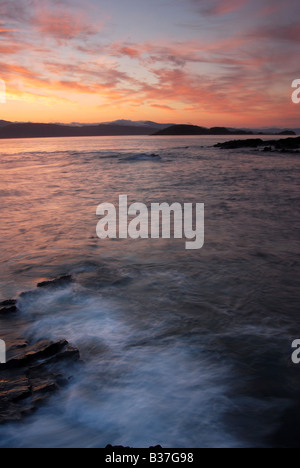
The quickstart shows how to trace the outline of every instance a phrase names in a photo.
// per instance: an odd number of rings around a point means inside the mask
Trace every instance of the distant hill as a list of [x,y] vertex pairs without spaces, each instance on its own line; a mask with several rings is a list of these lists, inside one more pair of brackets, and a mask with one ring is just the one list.
[[130,126],[139,127],[143,127],[154,128],[158,130],[161,130],[169,127],[175,124],[168,123],[170,124],[164,124],[158,123],[151,121],[136,121],[126,120],[122,119],[124,120],[118,120],[111,122],[103,122],[103,124],[108,125],[114,125],[132,127]]
[[154,133],[154,135],[159,136],[185,135],[251,135],[254,133],[250,131],[240,130],[230,130],[224,127],[214,127],[210,129],[203,127],[196,126],[192,125],[174,125],[172,126]]
[[[266,135],[273,134],[271,133],[262,131],[261,129],[256,131],[243,129],[239,129],[220,127],[215,127],[208,129],[208,128],[191,125],[173,125],[169,127],[158,131],[153,134],[159,136],[170,136],[181,135],[185,136],[190,135],[209,135],[213,136],[232,135],[253,135],[255,134]],[[278,131],[273,133],[275,135],[280,135],[295,136],[296,132],[292,130],[285,130],[275,129]]]
[[12,123],[11,122],[3,120],[0,120],[0,128],[8,125]]
[[[184,125],[162,124],[150,121],[142,121],[120,120],[98,124],[84,124],[74,123],[69,125],[58,123],[54,124],[32,123],[14,123],[3,120],[0,120],[0,139],[29,138],[71,137],[110,136],[121,136],[134,135],[138,136],[155,135],[159,136],[186,135],[209,135],[213,136],[220,135],[247,135],[260,134],[262,135],[271,134],[270,129],[256,130],[239,129],[220,127],[207,128],[193,125]],[[295,132],[290,130],[274,129],[278,131],[272,134],[294,136]]]
[[57,124],[22,123],[10,123],[10,124],[0,127],[0,139],[27,138],[39,138],[62,137],[78,137],[101,136],[115,136],[138,135],[151,135],[158,129],[154,127],[145,125],[143,126],[139,126],[107,124],[94,125],[76,126],[72,126]]
[[284,129],[276,127],[263,127],[265,128],[255,129],[250,129],[252,130],[254,134],[262,134],[271,135],[275,134],[278,135],[283,134],[283,135],[285,134],[281,132],[291,131],[295,133],[293,134],[300,135],[300,128]]

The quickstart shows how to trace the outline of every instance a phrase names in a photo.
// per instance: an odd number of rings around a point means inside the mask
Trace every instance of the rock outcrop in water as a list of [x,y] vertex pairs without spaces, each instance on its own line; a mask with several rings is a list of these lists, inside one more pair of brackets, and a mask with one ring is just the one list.
[[65,375],[60,367],[60,363],[78,361],[80,357],[78,350],[69,345],[67,341],[63,340],[58,342],[40,341],[31,345],[26,342],[19,342],[12,351],[16,354],[5,364],[0,364],[0,423],[19,420],[24,416],[31,413],[51,395],[67,382],[70,377]]
[[[47,340],[42,340],[35,342],[29,343],[21,338],[16,338],[9,346],[7,363],[0,364],[0,424],[20,420],[25,416],[33,412],[56,391],[69,382],[72,375],[72,363],[76,363],[81,358],[78,349],[74,348],[65,340],[61,340],[54,342]],[[7,320],[10,314],[18,312],[17,301],[13,300],[9,300],[0,303],[0,322]],[[49,287],[60,284],[66,284],[67,281],[71,281],[69,277],[63,277],[39,287]]]
[[38,289],[39,288],[60,287],[68,286],[67,285],[72,283],[73,281],[73,277],[70,275],[66,275],[53,280],[41,282],[37,284]]
[[15,312],[17,312],[17,308],[16,303],[18,303],[14,300],[9,300],[0,303],[0,316],[3,315],[9,314]]
[[224,143],[219,143],[214,146],[222,149],[234,149],[249,148],[253,148],[257,149],[264,146],[264,151],[295,152],[299,152],[300,146],[300,137],[296,138],[288,138],[284,139],[274,140],[265,141],[261,139],[252,139],[238,140],[228,141]]

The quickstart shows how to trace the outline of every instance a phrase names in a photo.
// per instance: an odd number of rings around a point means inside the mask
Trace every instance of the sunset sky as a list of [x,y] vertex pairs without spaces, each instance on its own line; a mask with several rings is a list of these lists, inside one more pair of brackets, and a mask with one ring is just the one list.
[[300,106],[291,103],[292,81],[300,77],[299,45],[300,41],[300,0],[36,0],[0,0],[0,79],[5,81],[7,89],[7,104],[0,104],[0,119],[15,121],[56,122],[100,122],[118,119],[153,120],[160,122],[191,123],[206,126],[222,125],[243,127],[264,126],[299,127]]

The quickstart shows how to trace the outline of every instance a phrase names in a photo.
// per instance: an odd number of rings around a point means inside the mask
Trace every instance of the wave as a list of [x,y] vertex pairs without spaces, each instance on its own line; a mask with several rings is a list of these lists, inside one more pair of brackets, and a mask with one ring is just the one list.
[[152,154],[140,153],[142,154],[138,154],[130,156],[124,159],[126,161],[138,161],[136,162],[143,161],[161,161],[162,159],[162,157],[156,154]]

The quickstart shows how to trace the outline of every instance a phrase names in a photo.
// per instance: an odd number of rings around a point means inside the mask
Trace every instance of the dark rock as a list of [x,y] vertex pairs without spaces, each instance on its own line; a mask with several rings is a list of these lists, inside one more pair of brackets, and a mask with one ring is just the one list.
[[54,363],[65,360],[70,359],[74,361],[78,360],[80,359],[80,355],[79,350],[73,347],[67,343],[65,347],[59,352],[50,358],[48,362],[50,363]]
[[274,147],[276,151],[292,152],[296,151],[300,149],[300,136],[295,138],[288,138],[276,140],[265,141],[261,139],[252,139],[240,140],[228,141],[224,143],[219,143],[214,146],[223,149],[229,149],[252,148],[257,148],[263,146],[269,147],[273,148]]
[[17,312],[17,301],[15,300],[7,300],[0,303],[0,315],[3,315],[12,313]]
[[6,369],[13,369],[30,365],[37,361],[44,359],[50,358],[55,356],[68,346],[68,341],[63,340],[56,343],[52,343],[47,341],[41,341],[31,346],[23,348],[22,352],[17,354],[14,358],[10,359],[6,364],[0,364],[0,370]]
[[8,307],[15,306],[17,302],[16,300],[8,300],[4,301],[0,303],[0,307],[5,307],[3,308]]
[[6,364],[0,364],[0,424],[12,421],[17,421],[36,410],[43,402],[63,385],[68,383],[70,375],[66,375],[71,369],[69,363],[67,371],[64,363],[77,362],[80,358],[79,351],[71,346],[67,341],[63,340],[54,343],[49,341],[44,340],[27,346],[26,342],[18,343],[10,348],[10,351],[13,355]]
[[16,340],[15,340],[11,348],[12,352],[14,350],[20,349],[23,349],[27,347],[29,344],[28,342],[22,339],[18,339]]
[[47,393],[56,391],[59,388],[56,382],[52,380],[48,380],[50,381],[42,382],[38,382],[32,385],[31,389],[32,393],[36,394],[37,393]]
[[0,314],[2,315],[9,314],[17,312],[17,310],[18,310],[16,306],[11,306],[13,307],[5,308],[0,309]]
[[65,286],[71,283],[72,283],[73,279],[71,275],[66,275],[50,281],[45,281],[37,284],[37,286],[38,288],[55,287]]
[[15,376],[7,380],[2,380],[0,376],[1,401],[3,399],[7,401],[17,401],[27,397],[30,393],[30,386],[27,378],[24,374],[19,376]]
[[279,135],[294,136],[296,136],[296,132],[290,130],[287,130],[283,131],[277,134]]
[[249,139],[245,140],[238,140],[230,141],[223,143],[219,143],[214,146],[223,149],[230,149],[251,148],[257,148],[266,143],[261,139]]

